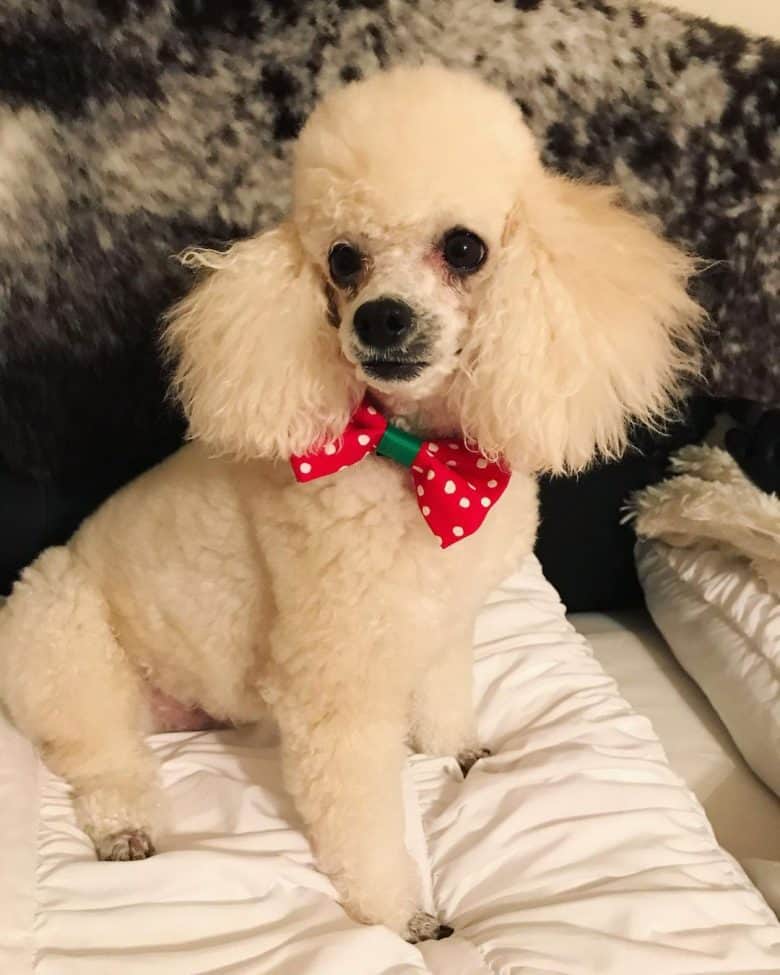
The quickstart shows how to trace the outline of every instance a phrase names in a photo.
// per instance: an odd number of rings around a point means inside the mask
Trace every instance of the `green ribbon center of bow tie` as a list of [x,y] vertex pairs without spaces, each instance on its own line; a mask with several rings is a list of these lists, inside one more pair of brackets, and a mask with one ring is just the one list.
[[407,468],[411,466],[421,447],[422,440],[394,426],[388,425],[377,447],[378,454],[391,458]]

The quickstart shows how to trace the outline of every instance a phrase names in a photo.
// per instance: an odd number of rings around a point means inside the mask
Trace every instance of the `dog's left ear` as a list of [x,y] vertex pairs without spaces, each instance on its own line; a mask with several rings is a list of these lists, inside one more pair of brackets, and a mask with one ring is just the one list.
[[618,206],[611,189],[577,184],[539,170],[539,186],[528,187],[508,217],[501,248],[475,291],[476,318],[462,354],[463,370],[453,390],[466,433],[487,455],[503,455],[512,466],[539,472],[571,472],[583,469],[595,456],[614,457],[624,450],[631,422],[652,423],[664,417],[685,378],[698,370],[695,340],[702,315],[700,307],[687,295],[686,284],[695,267],[691,258],[655,234],[643,221]]
[[203,276],[192,291],[167,316],[165,340],[174,360],[174,386],[188,415],[190,434],[218,451],[244,458],[288,456],[341,433],[361,392],[340,354],[336,330],[328,324],[328,305],[321,276],[302,249],[294,225],[285,222],[270,231],[238,243],[225,252],[190,250],[181,257],[185,264],[203,269]]

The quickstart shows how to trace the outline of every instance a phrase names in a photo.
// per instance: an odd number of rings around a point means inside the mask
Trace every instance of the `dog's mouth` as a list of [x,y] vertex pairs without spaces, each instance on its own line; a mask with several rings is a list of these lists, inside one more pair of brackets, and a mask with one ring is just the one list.
[[431,363],[421,360],[412,361],[404,360],[371,359],[361,361],[360,365],[363,372],[370,377],[388,382],[406,382],[417,378]]

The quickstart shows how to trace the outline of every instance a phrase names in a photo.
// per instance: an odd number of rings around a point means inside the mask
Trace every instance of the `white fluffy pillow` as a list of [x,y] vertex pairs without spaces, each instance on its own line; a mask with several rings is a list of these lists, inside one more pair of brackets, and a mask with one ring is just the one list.
[[776,794],[780,795],[780,602],[755,575],[747,559],[704,545],[687,548],[672,547],[657,540],[638,542],[637,565],[650,613],[681,665],[704,691],[752,769]]

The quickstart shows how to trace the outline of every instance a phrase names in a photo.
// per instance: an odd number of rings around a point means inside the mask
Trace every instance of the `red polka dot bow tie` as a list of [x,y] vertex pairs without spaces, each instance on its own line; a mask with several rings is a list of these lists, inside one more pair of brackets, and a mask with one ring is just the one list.
[[372,452],[391,458],[410,469],[419,507],[428,526],[444,548],[472,534],[479,528],[493,505],[499,500],[509,481],[510,473],[500,466],[469,450],[461,440],[421,440],[389,424],[376,408],[364,401],[355,411],[346,429],[339,439],[314,451],[290,458],[294,474],[298,482],[306,482],[334,473],[358,462]]

